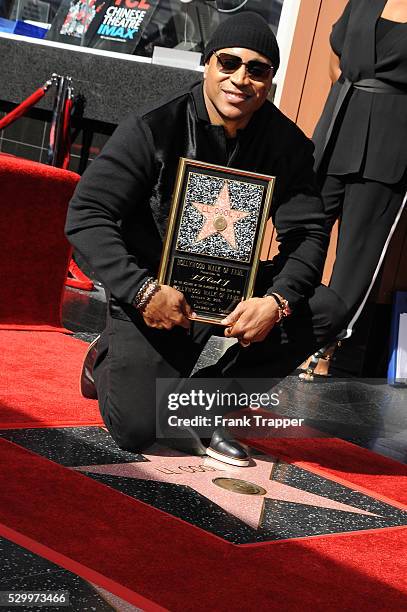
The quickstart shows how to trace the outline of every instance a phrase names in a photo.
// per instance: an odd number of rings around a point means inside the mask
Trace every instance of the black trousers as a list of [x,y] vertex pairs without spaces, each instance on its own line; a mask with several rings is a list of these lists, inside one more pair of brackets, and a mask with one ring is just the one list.
[[338,217],[341,217],[336,258],[331,279],[330,286],[344,301],[348,310],[347,323],[351,320],[366,295],[388,236],[402,204],[407,185],[406,177],[398,184],[390,185],[365,179],[358,174],[338,176],[327,175],[322,186],[322,194],[326,211],[329,216],[329,226],[332,227]]
[[[153,329],[146,326],[142,318],[134,308],[121,308],[110,302],[106,328],[100,338],[94,372],[101,414],[107,428],[116,442],[121,448],[135,452],[143,450],[155,441],[156,402],[155,393],[156,378],[184,378],[189,377],[200,354],[209,337],[220,332],[219,326],[194,323],[191,332],[179,327],[170,331]],[[294,314],[272,330],[265,341],[243,348],[237,343],[230,347],[219,361],[204,374],[208,378],[216,377],[237,378],[282,378],[294,370],[307,356],[333,338],[342,327],[346,310],[342,301],[333,291],[324,286],[319,286],[311,298],[296,308]]]

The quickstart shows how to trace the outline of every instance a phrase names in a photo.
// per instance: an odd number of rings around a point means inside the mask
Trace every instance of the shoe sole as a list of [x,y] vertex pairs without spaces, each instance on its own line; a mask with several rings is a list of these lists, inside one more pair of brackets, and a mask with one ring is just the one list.
[[86,399],[97,399],[97,395],[96,390],[92,393],[88,392],[85,387],[82,383],[83,379],[84,379],[83,374],[84,365],[89,353],[97,342],[101,336],[97,336],[89,345],[84,357],[83,362],[81,373],[79,381],[79,389],[80,395]]
[[228,456],[215,451],[211,447],[207,447],[206,454],[210,457],[217,460],[234,466],[241,467],[245,467],[249,466],[250,462],[250,458],[242,459],[238,459],[232,458]]

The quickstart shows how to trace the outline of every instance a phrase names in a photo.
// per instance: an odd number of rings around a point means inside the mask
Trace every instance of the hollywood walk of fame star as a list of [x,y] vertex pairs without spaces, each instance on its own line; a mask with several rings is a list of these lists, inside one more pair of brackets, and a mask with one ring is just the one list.
[[227,182],[226,180],[213,206],[203,203],[192,202],[193,204],[205,218],[205,222],[199,234],[196,239],[196,243],[214,234],[219,234],[226,240],[233,249],[237,249],[234,225],[236,222],[250,215],[250,212],[239,211],[231,208],[230,196]]
[[[373,517],[379,515],[293,487],[271,479],[273,462],[269,456],[256,456],[251,466],[243,468],[233,467],[212,459],[186,456],[175,451],[169,451],[173,456],[162,456],[143,454],[147,462],[82,466],[76,469],[84,472],[171,483],[190,487],[245,523],[255,529],[259,528],[265,499],[270,499],[353,513]],[[226,478],[242,480],[256,485],[266,491],[264,495],[246,495],[219,487],[213,481],[218,478]]]

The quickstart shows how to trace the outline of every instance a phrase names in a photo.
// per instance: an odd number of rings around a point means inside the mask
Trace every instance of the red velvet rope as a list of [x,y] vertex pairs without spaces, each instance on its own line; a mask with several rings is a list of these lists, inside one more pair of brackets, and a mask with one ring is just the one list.
[[33,106],[46,94],[46,90],[42,87],[37,90],[13,110],[1,119],[0,120],[0,130],[5,128],[16,120],[23,115]]
[[71,115],[73,104],[72,98],[67,98],[65,104],[63,114],[62,143],[63,141],[63,154],[61,162],[61,168],[67,169],[69,165],[70,157],[70,123]]

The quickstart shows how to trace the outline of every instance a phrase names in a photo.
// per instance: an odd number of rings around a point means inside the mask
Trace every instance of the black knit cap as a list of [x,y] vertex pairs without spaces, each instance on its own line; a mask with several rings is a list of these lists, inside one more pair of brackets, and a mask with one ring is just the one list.
[[231,17],[224,21],[219,25],[206,45],[204,55],[205,62],[207,62],[213,52],[220,49],[236,47],[249,49],[260,53],[271,60],[275,74],[279,66],[280,61],[278,44],[275,36],[265,19],[255,12],[248,11],[244,11]]

